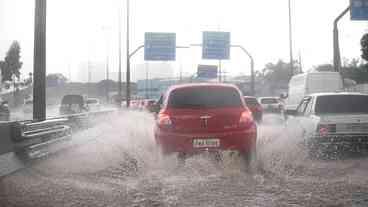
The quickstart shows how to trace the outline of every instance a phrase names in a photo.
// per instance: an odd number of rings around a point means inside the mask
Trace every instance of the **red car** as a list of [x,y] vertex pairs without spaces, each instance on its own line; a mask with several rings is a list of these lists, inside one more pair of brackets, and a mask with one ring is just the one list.
[[195,154],[207,151],[216,153],[227,150],[232,151],[238,151],[248,164],[255,154],[256,146],[257,128],[250,111],[245,104],[240,91],[236,86],[225,84],[185,84],[171,87],[161,100],[161,109],[157,116],[157,122],[154,131],[156,142],[160,147],[164,155],[174,153],[178,153],[178,158],[183,160],[187,157]]
[[248,96],[244,96],[244,100],[248,108],[249,108],[253,115],[253,117],[258,123],[262,122],[263,113],[263,109],[261,105],[258,101],[256,97]]

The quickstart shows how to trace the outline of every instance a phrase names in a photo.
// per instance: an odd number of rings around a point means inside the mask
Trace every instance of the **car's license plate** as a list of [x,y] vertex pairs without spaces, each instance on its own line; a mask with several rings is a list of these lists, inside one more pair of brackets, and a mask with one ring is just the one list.
[[212,148],[219,147],[220,145],[220,140],[218,139],[194,139],[193,142],[193,147],[196,148]]

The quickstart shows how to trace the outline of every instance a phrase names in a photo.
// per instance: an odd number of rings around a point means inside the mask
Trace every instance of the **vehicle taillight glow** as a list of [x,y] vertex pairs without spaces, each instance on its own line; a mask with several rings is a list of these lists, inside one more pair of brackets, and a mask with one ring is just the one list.
[[239,126],[243,127],[247,127],[251,126],[254,122],[253,117],[250,111],[244,111],[243,113],[242,111],[239,121]]
[[159,115],[158,113],[157,121],[158,125],[162,127],[166,127],[171,126],[172,123],[169,115],[168,114],[160,113]]
[[335,133],[336,131],[336,125],[334,124],[319,124],[317,130],[320,135],[321,136],[325,137],[326,136],[330,133]]

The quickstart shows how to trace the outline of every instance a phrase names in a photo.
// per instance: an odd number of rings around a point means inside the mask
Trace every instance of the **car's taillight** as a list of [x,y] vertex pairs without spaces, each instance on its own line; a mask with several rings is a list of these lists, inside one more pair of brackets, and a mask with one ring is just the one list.
[[251,112],[247,110],[247,111],[242,112],[239,120],[239,126],[242,127],[249,127],[254,124],[253,116],[252,116]]
[[330,133],[335,133],[336,131],[336,125],[334,124],[319,124],[317,128],[317,132],[318,132],[320,136],[326,136]]
[[161,127],[170,127],[172,124],[171,120],[169,115],[164,113],[159,113],[157,119],[157,124]]

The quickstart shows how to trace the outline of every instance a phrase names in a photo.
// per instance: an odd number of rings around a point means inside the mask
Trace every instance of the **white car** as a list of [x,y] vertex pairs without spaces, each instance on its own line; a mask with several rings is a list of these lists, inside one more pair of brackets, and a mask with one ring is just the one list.
[[288,118],[287,125],[288,130],[292,130],[297,133],[296,136],[303,138],[304,142],[308,148],[311,155],[319,154],[322,152],[345,150],[350,150],[359,151],[363,148],[368,148],[368,95],[357,93],[345,93],[321,93],[308,95],[303,99],[295,111],[288,110],[288,115],[294,115],[294,117]]
[[97,111],[101,110],[101,107],[100,100],[96,98],[88,98],[86,102],[87,102],[87,106],[90,112],[91,111]]
[[262,107],[264,112],[276,113],[280,113],[283,112],[284,108],[283,102],[281,101],[279,97],[262,97],[258,99],[258,100]]

